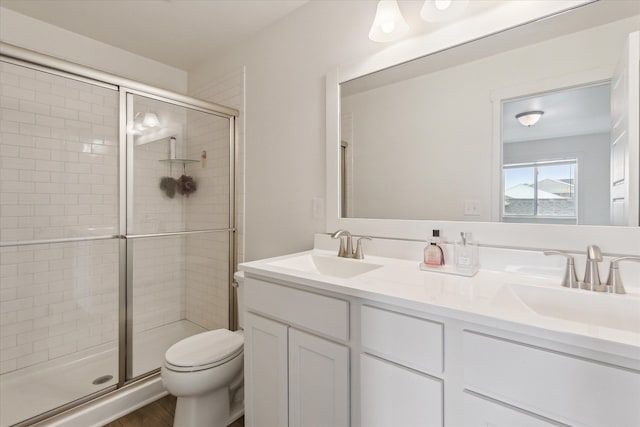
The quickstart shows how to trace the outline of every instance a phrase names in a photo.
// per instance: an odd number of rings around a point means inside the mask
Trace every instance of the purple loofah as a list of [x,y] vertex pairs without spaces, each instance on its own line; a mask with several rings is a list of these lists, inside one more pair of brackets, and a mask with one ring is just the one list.
[[188,197],[191,193],[195,192],[197,188],[196,183],[192,177],[183,175],[176,181],[176,190],[179,194],[184,195]]

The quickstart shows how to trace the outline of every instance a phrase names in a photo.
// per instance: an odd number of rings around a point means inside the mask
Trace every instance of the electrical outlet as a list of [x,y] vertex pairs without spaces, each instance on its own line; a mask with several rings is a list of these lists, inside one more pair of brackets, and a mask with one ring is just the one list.
[[482,213],[481,206],[481,202],[478,200],[465,200],[464,203],[464,215],[467,216],[480,216]]

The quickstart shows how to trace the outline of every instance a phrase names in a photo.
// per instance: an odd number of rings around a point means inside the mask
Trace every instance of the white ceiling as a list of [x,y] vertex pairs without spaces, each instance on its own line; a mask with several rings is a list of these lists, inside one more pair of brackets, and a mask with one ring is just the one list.
[[224,47],[247,38],[305,4],[307,0],[75,0],[0,0],[0,6],[88,37],[184,70],[189,70],[208,59]]
[[[610,83],[574,88],[506,102],[503,106],[503,142],[507,143],[595,133],[608,133],[610,128]],[[540,110],[545,112],[537,124],[530,127],[522,126],[514,116],[522,112]]]

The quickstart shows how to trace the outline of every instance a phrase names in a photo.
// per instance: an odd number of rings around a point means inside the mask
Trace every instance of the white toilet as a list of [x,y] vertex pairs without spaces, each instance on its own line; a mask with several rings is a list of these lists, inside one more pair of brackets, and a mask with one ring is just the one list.
[[[165,361],[161,371],[162,380],[167,390],[178,398],[174,420],[174,427],[225,427],[241,415],[243,411],[242,401],[243,397],[243,349],[244,337],[242,331],[233,332],[226,329],[217,329],[188,337],[171,346],[165,354]],[[243,275],[236,273],[236,281],[239,285],[238,292],[238,312],[242,313],[242,301],[241,294]],[[239,325],[243,327],[243,316],[239,315]]]

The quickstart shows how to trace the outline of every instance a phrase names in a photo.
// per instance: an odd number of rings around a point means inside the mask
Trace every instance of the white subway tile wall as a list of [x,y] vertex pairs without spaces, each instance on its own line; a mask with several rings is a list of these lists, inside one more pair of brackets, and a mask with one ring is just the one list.
[[[219,229],[228,229],[230,225],[230,195],[229,190],[230,176],[230,120],[189,110],[187,116],[186,136],[188,143],[186,149],[186,158],[201,160],[186,167],[186,173],[195,179],[198,189],[186,199],[186,222],[188,230]],[[186,319],[207,329],[229,328],[229,231],[208,235],[192,235],[187,238]]]
[[188,95],[211,102],[231,107],[240,111],[237,124],[237,164],[235,188],[236,202],[236,228],[237,242],[236,253],[238,262],[245,261],[244,228],[245,172],[244,126],[245,116],[245,68],[243,67],[211,80],[211,82],[204,86],[191,90]]
[[1,149],[0,156],[0,200],[2,208],[0,230],[2,241],[17,241],[98,235],[117,235],[117,192],[118,92],[97,86],[11,64],[0,62]]
[[[118,93],[113,90],[0,61],[0,240],[4,242],[117,234],[117,195]],[[117,314],[118,240],[99,241],[0,248],[0,373],[5,373],[104,344],[117,344]]]
[[65,243],[0,248],[0,373],[6,373],[65,355],[105,344],[117,346],[118,306],[118,241],[114,239],[87,242]]

